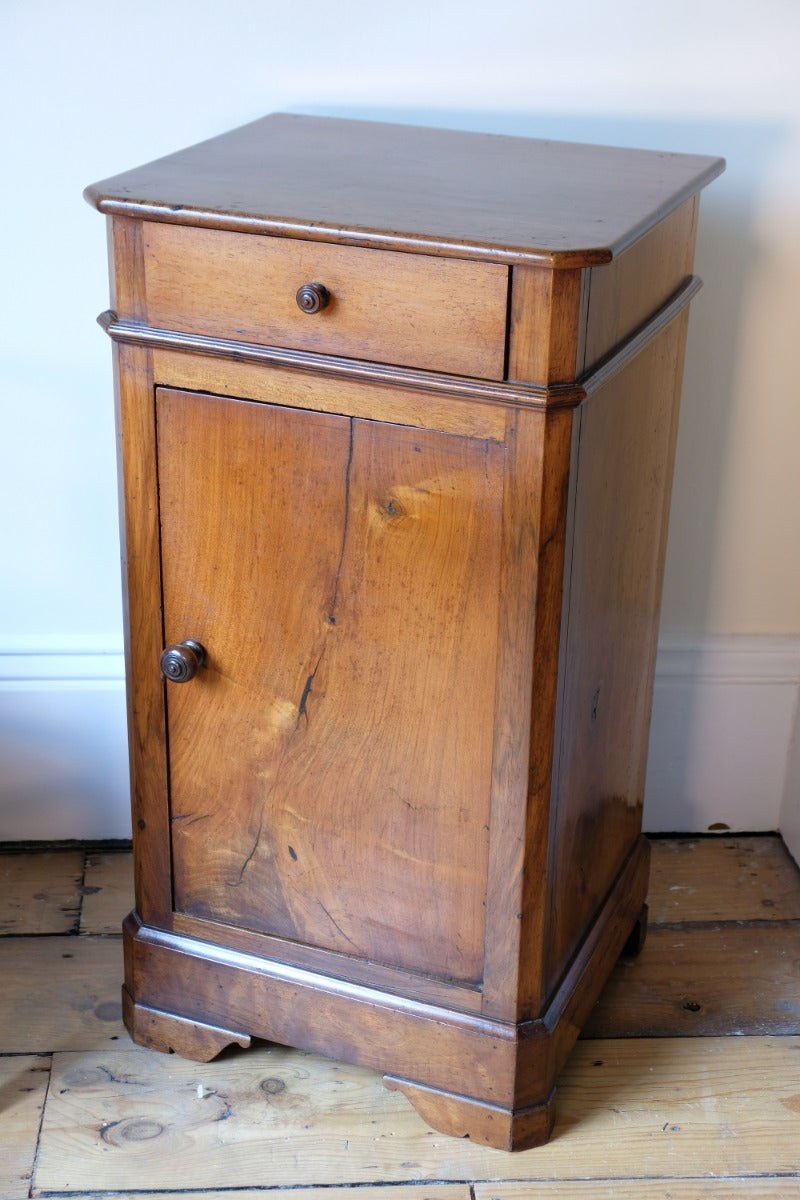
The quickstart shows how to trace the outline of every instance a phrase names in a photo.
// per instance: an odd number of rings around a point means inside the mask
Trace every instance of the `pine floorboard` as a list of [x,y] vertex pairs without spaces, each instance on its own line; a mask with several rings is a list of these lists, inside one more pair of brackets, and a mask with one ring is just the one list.
[[639,960],[620,960],[583,1031],[582,1037],[691,1037],[716,1035],[793,1034],[800,1028],[800,923],[777,922],[769,925],[717,925],[681,929],[651,927]]
[[400,1094],[387,1092],[377,1074],[295,1050],[261,1044],[201,1065],[134,1047],[119,1019],[120,921],[132,905],[130,855],[76,851],[0,855],[0,1181],[0,1200],[54,1196],[104,1200],[132,1194],[140,1200],[175,1200],[188,1194],[208,1200],[253,1200],[280,1192],[294,1200],[596,1200],[699,1200],[746,1197],[800,1200],[800,874],[777,836],[654,840],[650,896],[651,929],[641,957],[619,963],[559,1081],[556,1131],[549,1145],[514,1156],[445,1137],[427,1128]]
[[79,917],[81,902],[81,890],[85,856],[82,850],[68,850],[34,854],[0,853],[0,935],[69,933],[74,932]]
[[55,1055],[35,1177],[41,1192],[77,1192],[90,1181],[97,1190],[122,1190],[134,1178],[138,1188],[173,1190],[189,1177],[198,1189],[433,1181],[617,1178],[634,1172],[641,1177],[754,1176],[797,1171],[799,1163],[800,1037],[787,1039],[743,1038],[617,1040],[579,1043],[559,1081],[557,1126],[549,1145],[511,1155],[433,1133],[398,1094],[385,1091],[377,1074],[284,1048],[265,1047],[202,1066],[137,1050],[112,1054]]
[[733,921],[800,919],[800,889],[797,869],[780,837],[770,836],[726,836],[709,838],[654,839],[651,844],[650,922],[654,925],[676,922]]
[[94,852],[87,855],[86,861],[80,924],[80,932],[87,934],[119,934],[121,922],[133,905],[133,859],[130,853],[110,853]]
[[120,939],[71,937],[16,937],[0,940],[0,971],[2,1003],[0,1007],[0,1045],[3,1053],[41,1053],[50,1050],[90,1051],[113,1046],[116,1038],[131,1044],[121,1020],[120,986],[122,963]]
[[5,1200],[18,1200],[28,1197],[39,1136],[40,1121],[49,1082],[50,1068],[50,1057],[14,1056],[0,1058],[0,1161],[0,1196]]
[[741,1200],[796,1200],[800,1195],[800,1179],[783,1176],[758,1178],[740,1178],[669,1180],[617,1179],[607,1182],[594,1180],[559,1183],[536,1181],[525,1183],[476,1184],[474,1188],[474,1200],[547,1200],[552,1197],[562,1200]]
[[[361,1186],[356,1189],[346,1185],[341,1187],[334,1186],[281,1189],[264,1188],[205,1191],[151,1192],[117,1193],[114,1200],[121,1200],[126,1195],[133,1200],[192,1200],[192,1195],[201,1200],[267,1200],[271,1196],[275,1200],[281,1197],[285,1200],[473,1200],[470,1186],[466,1184],[427,1184]],[[105,1200],[110,1194],[106,1192],[82,1193],[82,1200]],[[532,1195],[529,1191],[526,1200]]]

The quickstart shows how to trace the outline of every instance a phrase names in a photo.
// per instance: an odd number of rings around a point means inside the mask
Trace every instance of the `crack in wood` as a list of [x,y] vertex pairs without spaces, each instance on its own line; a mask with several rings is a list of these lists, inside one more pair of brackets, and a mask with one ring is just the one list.
[[321,900],[316,900],[319,906],[343,938],[360,953],[360,948],[345,932],[322,902]]
[[[293,730],[283,746],[275,772],[272,785],[263,801],[259,826],[253,845],[245,859],[236,879],[228,881],[228,886],[236,887],[241,885],[246,871],[258,850],[264,831],[266,806],[276,787],[284,762],[294,738],[304,720],[307,726],[309,720],[308,701],[314,681],[327,647],[326,639],[305,682],[298,706],[298,716]],[[333,588],[327,612],[328,627],[335,626],[340,584],[348,536],[350,515],[351,473],[354,449],[354,418],[350,418],[348,452],[344,475],[344,509],[342,533]],[[341,929],[342,937],[350,941]]]
[[307,700],[310,693],[312,684],[322,656],[320,656],[314,669],[308,676],[302,694],[298,708],[298,725],[302,717],[308,719],[307,714]]
[[328,613],[328,620],[331,625],[336,625],[336,609],[349,527],[350,507],[351,475],[354,447],[354,418],[350,418],[349,425],[349,442],[348,455],[345,472],[344,516],[340,551],[331,601]]

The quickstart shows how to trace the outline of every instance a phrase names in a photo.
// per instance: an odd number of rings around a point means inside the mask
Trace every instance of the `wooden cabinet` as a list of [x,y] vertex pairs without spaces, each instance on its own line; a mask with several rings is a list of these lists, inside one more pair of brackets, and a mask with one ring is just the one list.
[[384,1073],[437,1129],[510,1149],[544,1142],[552,1126],[555,1079],[616,958],[643,920],[648,850],[640,830],[650,704],[680,382],[699,190],[723,168],[720,160],[278,115],[90,188],[86,195],[111,219],[112,309],[100,319],[114,340],[120,435],[136,900],[125,926],[125,1018],[136,1041],[203,1060],[253,1035],[362,1063]]

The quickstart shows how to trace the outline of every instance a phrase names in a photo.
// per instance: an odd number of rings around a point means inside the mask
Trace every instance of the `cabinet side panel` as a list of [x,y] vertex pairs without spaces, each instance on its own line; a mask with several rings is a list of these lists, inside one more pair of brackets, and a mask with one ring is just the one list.
[[447,979],[480,980],[482,970],[499,564],[496,532],[501,514],[503,446],[492,442],[313,412],[159,389],[159,467],[166,640],[193,638],[207,647],[209,665],[188,686],[168,688],[170,764],[176,907],[180,912]]
[[627,337],[670,297],[692,272],[699,198],[697,194],[691,197],[609,264],[593,268],[589,273],[589,294],[583,368],[588,370]]
[[551,815],[548,981],[551,993],[613,884],[640,831],[655,658],[687,312],[682,313],[621,373],[588,399],[581,416],[574,501],[575,508],[567,630],[562,653],[563,688],[557,766]]

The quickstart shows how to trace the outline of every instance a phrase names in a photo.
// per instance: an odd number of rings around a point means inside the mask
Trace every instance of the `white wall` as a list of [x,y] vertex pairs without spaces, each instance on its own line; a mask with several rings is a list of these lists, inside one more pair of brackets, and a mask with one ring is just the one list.
[[[796,65],[800,20],[798,0],[677,0],[656,7],[637,0],[493,0],[409,0],[398,8],[372,0],[309,0],[292,6],[272,0],[141,0],[133,7],[83,0],[8,0],[0,6],[0,103],[5,116],[0,376],[0,493],[4,517],[0,576],[0,837],[122,836],[127,828],[121,707],[120,612],[109,345],[93,321],[108,300],[102,219],[80,199],[83,185],[273,110],[325,113],[725,155],[729,171],[704,194],[697,264],[707,286],[693,306],[663,614],[663,633],[702,660],[709,639],[737,637],[752,655],[781,638],[788,651],[773,701],[797,710],[796,638],[800,636],[800,414],[796,279],[800,278],[800,74]],[[670,703],[657,701],[653,739],[660,788],[679,789],[687,771],[664,775],[663,764],[690,754],[686,697],[704,729],[730,721],[728,700],[716,707],[701,678],[683,674],[682,730],[670,727]],[[729,823],[772,826],[782,810],[789,825],[800,811],[797,774],[789,772],[790,719],[784,746],[769,745],[770,761],[783,754],[780,794],[753,797],[748,815],[732,802]],[[727,733],[740,744],[760,703],[740,692],[743,726]],[[705,792],[723,783],[707,761],[697,775]],[[726,798],[722,789],[708,809],[725,822]],[[754,766],[768,753],[762,739],[750,739]],[[689,808],[699,828],[707,818],[704,800]],[[659,676],[662,701],[678,676]],[[655,824],[665,814],[647,799]]]

